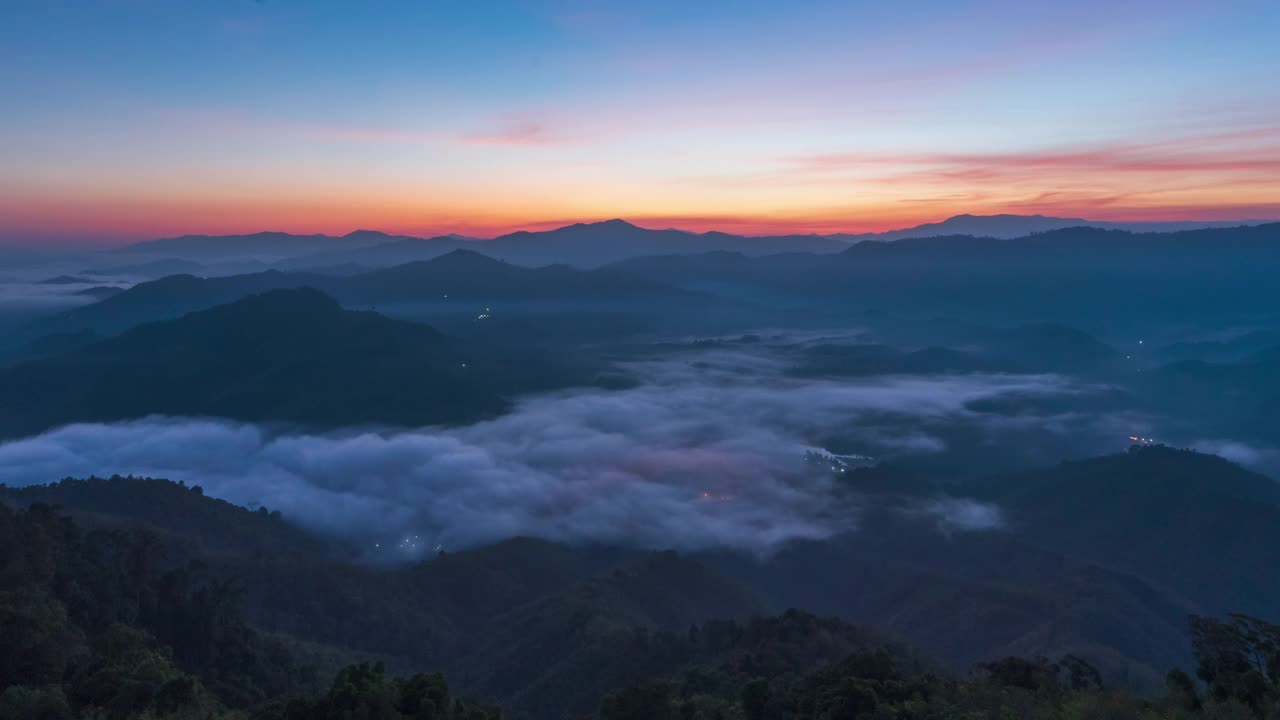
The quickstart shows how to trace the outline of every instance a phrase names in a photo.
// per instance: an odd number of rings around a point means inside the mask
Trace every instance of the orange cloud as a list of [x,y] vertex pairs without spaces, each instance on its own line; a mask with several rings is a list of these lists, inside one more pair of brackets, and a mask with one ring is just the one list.
[[1084,148],[1006,153],[962,153],[932,152],[883,154],[862,152],[835,153],[783,158],[786,169],[782,172],[807,178],[875,167],[930,168],[919,172],[923,175],[932,174],[950,180],[982,180],[1040,170],[1104,174],[1123,173],[1179,173],[1212,172],[1271,173],[1280,172],[1280,126],[1236,132],[1184,137],[1144,144],[1116,144]]

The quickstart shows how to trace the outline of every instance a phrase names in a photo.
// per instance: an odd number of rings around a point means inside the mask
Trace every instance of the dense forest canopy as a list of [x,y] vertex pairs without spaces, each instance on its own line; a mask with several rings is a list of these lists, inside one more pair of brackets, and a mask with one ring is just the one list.
[[[655,625],[611,599],[612,586],[668,595],[672,586],[699,581],[706,571],[669,554],[649,557],[636,566],[625,556],[597,559],[603,575],[563,597],[544,594],[516,610],[502,632],[487,639],[483,662],[453,664],[453,677],[391,657],[401,671],[347,646],[317,641],[304,624],[285,634],[264,631],[245,616],[246,581],[234,569],[268,561],[265,548],[279,544],[279,515],[233,508],[175,483],[123,479],[69,482],[72,488],[131,485],[136,496],[181,493],[209,522],[235,528],[242,542],[204,544],[209,526],[159,532],[163,511],[147,527],[125,527],[109,508],[75,519],[44,503],[0,506],[1,625],[6,649],[0,669],[0,718],[470,718],[727,718],[962,717],[1269,718],[1280,709],[1280,626],[1246,615],[1188,618],[1194,667],[1169,669],[1163,690],[1141,695],[1107,685],[1098,670],[1078,656],[1009,658],[981,662],[966,672],[950,671],[879,633],[791,609],[778,616]],[[499,582],[490,555],[464,555],[430,561],[422,567],[464,563],[443,573],[489,573],[488,583]],[[634,612],[676,599],[655,597],[636,603]],[[384,616],[378,621],[395,627],[403,619]],[[475,673],[482,667],[494,673],[488,680]],[[701,593],[725,591],[713,583]],[[311,602],[331,601],[320,593]]]

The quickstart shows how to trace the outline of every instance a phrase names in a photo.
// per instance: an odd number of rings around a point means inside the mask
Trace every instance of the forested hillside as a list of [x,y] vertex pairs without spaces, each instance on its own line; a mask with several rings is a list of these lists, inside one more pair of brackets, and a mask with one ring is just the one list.
[[[1,623],[6,650],[0,665],[0,718],[498,718],[728,718],[961,717],[1270,718],[1280,700],[1280,628],[1249,617],[1191,618],[1188,641],[1196,666],[1170,672],[1163,689],[1145,697],[1107,686],[1093,665],[1075,656],[993,659],[956,673],[877,632],[793,610],[769,617],[764,600],[696,562],[670,553],[642,554],[521,542],[440,557],[407,572],[350,566],[321,545],[309,546],[278,515],[235,508],[177,484],[120,478],[4,492],[0,515]],[[316,555],[282,580],[314,583],[288,601],[308,621],[290,623],[271,615],[267,590],[255,586],[306,551]],[[143,527],[99,500],[105,490],[166,500]],[[387,599],[403,593],[404,604],[376,611],[346,605],[343,596]],[[48,505],[28,502],[60,495],[78,505],[77,520]],[[358,649],[356,637],[379,626],[385,639]],[[314,622],[329,615],[357,622],[350,631]],[[201,540],[215,524],[228,528],[228,542]],[[414,607],[434,618],[437,627],[413,620]],[[452,627],[443,646],[430,633]],[[165,517],[185,519],[190,532]],[[360,613],[376,613],[362,627]]]

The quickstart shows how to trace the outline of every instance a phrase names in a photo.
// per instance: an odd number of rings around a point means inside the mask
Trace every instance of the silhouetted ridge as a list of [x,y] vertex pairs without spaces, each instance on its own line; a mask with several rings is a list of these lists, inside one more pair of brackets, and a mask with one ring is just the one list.
[[468,272],[485,271],[511,267],[509,264],[474,250],[460,248],[449,252],[432,259],[408,264],[399,268],[405,270],[417,267],[429,267],[436,269],[456,270]]
[[1127,453],[1064,463],[1055,468],[1006,475],[970,487],[999,503],[1007,512],[1011,525],[1033,542],[1067,555],[1143,578],[1157,586],[1171,588],[1209,611],[1269,612],[1274,608],[1274,598],[1280,595],[1280,580],[1273,571],[1273,549],[1280,544],[1280,484],[1217,456],[1162,446],[1134,447]]
[[265,321],[271,321],[279,317],[291,317],[305,314],[320,317],[336,315],[344,311],[334,299],[311,286],[291,289],[277,289],[250,296],[226,305],[207,311],[210,316],[243,314],[246,318],[259,318]]
[[272,290],[171,320],[148,323],[109,339],[13,367],[0,374],[0,434],[10,435],[41,430],[71,421],[106,421],[154,415],[216,416],[253,421],[277,420],[321,427],[379,422],[406,426],[480,419],[507,407],[494,388],[511,386],[500,358],[464,358],[440,333],[425,325],[395,320],[370,312],[346,311],[320,290],[305,288]]
[[88,284],[93,281],[83,277],[67,275],[59,275],[41,281],[37,284],[50,285]]

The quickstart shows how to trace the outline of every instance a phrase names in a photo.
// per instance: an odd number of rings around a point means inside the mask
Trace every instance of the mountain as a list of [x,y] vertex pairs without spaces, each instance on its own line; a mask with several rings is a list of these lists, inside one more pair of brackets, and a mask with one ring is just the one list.
[[[139,478],[72,480],[29,488],[0,488],[0,532],[14,515],[2,505],[28,506],[46,541],[88,543],[82,551],[63,548],[32,568],[57,568],[47,592],[61,593],[74,617],[87,606],[76,592],[100,592],[95,564],[126,557],[140,595],[120,594],[113,604],[151,598],[169,568],[200,567],[200,580],[170,602],[178,613],[200,588],[239,587],[237,604],[256,631],[317,657],[384,658],[396,668],[444,670],[459,689],[502,701],[514,718],[589,717],[610,689],[658,680],[689,684],[687,698],[714,692],[731,678],[765,675],[775,684],[867,652],[917,673],[941,671],[880,632],[898,633],[957,671],[1014,654],[1022,657],[1076,655],[1098,666],[1106,683],[1157,689],[1170,665],[1191,666],[1185,613],[1202,608],[1144,578],[1183,559],[1178,543],[1156,556],[1168,534],[1141,541],[1135,554],[1109,529],[1134,503],[1098,513],[1098,487],[1120,484],[1110,468],[1118,462],[1162,466],[1192,491],[1169,502],[1198,503],[1205,515],[1237,509],[1204,502],[1215,495],[1267,503],[1277,490],[1215,458],[1158,449],[1088,461],[1059,479],[1054,469],[995,478],[981,490],[1001,501],[1008,527],[992,532],[946,532],[882,498],[866,498],[858,532],[827,541],[797,543],[766,559],[715,553],[679,555],[518,539],[395,567],[359,565],[265,508],[252,512],[207,497],[196,487]],[[145,602],[135,618],[178,647],[174,657],[187,672],[207,673],[222,666],[220,644],[212,656],[193,654],[184,634],[150,613],[166,604]],[[1236,589],[1263,566],[1251,561],[1242,568],[1223,567],[1213,577]],[[69,531],[41,502],[66,506],[91,534]],[[1159,510],[1162,483],[1145,483],[1130,493]],[[17,535],[2,547],[30,555],[48,546]],[[1111,548],[1094,562],[1085,561],[1090,529]],[[240,692],[254,698],[283,680],[270,673]],[[1044,541],[1072,524],[1082,529],[1055,552]],[[237,688],[224,669],[206,677],[220,694]],[[790,605],[842,618],[820,618],[797,610],[762,618]],[[1155,530],[1164,517],[1153,513],[1133,534]],[[163,533],[147,543],[134,529],[141,525]],[[95,555],[94,547],[114,548],[123,542],[127,551]],[[1273,546],[1258,535],[1258,558]],[[1110,567],[1137,562],[1134,575]],[[169,558],[170,562],[133,562],[138,557]],[[253,636],[243,630],[219,642]],[[239,577],[237,586],[219,584],[227,577]],[[848,625],[850,621],[870,624],[880,631]]]
[[57,276],[48,278],[39,282],[38,284],[49,285],[89,284],[94,282],[89,279],[81,277],[68,275],[59,275]]
[[[287,718],[439,718],[443,720],[533,720],[593,717],[608,693],[630,684],[677,677],[687,670],[719,683],[766,672],[781,682],[845,659],[855,651],[918,674],[924,666],[898,644],[863,629],[793,611],[779,617],[715,621],[669,628],[638,624],[594,598],[597,591],[624,605],[646,606],[665,590],[673,600],[690,594],[672,581],[694,580],[693,592],[712,589],[716,582],[677,556],[655,554],[579,583],[561,577],[561,592],[518,596],[519,614],[535,620],[534,627],[496,622],[516,633],[475,637],[430,663],[434,671],[388,682],[383,660],[315,642],[329,628],[303,623],[304,636],[265,631],[245,606],[246,584],[251,595],[262,578],[237,574],[274,561],[269,552],[231,567],[172,536],[159,536],[134,526],[86,528],[47,505],[12,508],[0,502],[0,556],[10,591],[0,594],[0,613],[9,643],[0,662],[0,713],[14,718],[114,717]],[[304,565],[293,577],[342,579],[331,594],[308,597],[291,611],[315,617],[317,607],[345,610],[348,598],[386,600],[403,614],[373,611],[380,621],[409,634],[420,648],[437,639],[416,625],[412,608],[454,588],[426,584],[416,597],[394,594],[368,572],[355,567]],[[507,711],[455,697],[437,670],[448,670],[456,688],[503,700]],[[163,492],[190,495],[184,507],[200,504],[198,490],[174,487]],[[463,577],[466,590],[482,598],[486,586]],[[486,557],[463,558],[474,570],[483,570]],[[626,598],[626,588],[646,587],[645,597]],[[461,658],[488,672],[474,678]],[[337,614],[343,620],[362,626],[365,617]],[[470,577],[499,582],[504,576],[472,573]],[[435,564],[457,564],[442,558],[421,568],[429,576]],[[281,522],[276,517],[262,516],[260,528]],[[526,573],[514,563],[506,568],[514,578]]]
[[318,276],[267,271],[259,273],[202,279],[192,275],[174,275],[138,284],[93,304],[78,307],[40,321],[30,329],[30,334],[64,334],[90,330],[106,337],[142,323],[176,318],[188,313],[235,301],[245,296],[280,289],[320,285],[324,280]]
[[[1019,544],[1004,534],[946,536],[931,528],[874,519],[855,535],[834,542],[802,543],[766,560],[712,555],[692,556],[576,546],[520,539],[437,557],[417,565],[378,568],[351,563],[318,544],[312,550],[284,516],[236,509],[172,482],[115,477],[23,489],[0,488],[0,500],[17,505],[48,501],[73,509],[79,520],[105,530],[141,523],[164,529],[166,544],[197,540],[179,554],[203,557],[213,578],[234,574],[242,581],[245,617],[264,631],[348,655],[387,657],[401,667],[445,669],[463,690],[502,700],[517,717],[563,717],[569,709],[586,716],[609,689],[654,677],[678,677],[688,667],[709,664],[800,674],[859,650],[885,648],[908,663],[913,656],[878,632],[849,626],[850,619],[902,634],[955,669],[1017,653],[1027,655],[1077,653],[1099,664],[1110,681],[1153,687],[1166,664],[1185,662],[1185,609],[1136,580]],[[798,604],[845,620],[822,620],[794,611],[773,619],[744,620],[745,616],[771,613]]]
[[846,257],[859,260],[921,258],[952,261],[962,259],[980,262],[1007,260],[1065,263],[1071,266],[1097,266],[1120,262],[1137,262],[1141,268],[1161,267],[1191,258],[1216,260],[1212,265],[1234,266],[1262,257],[1274,260],[1277,255],[1275,240],[1280,231],[1280,223],[1261,223],[1254,225],[1193,229],[1162,232],[1134,232],[1129,230],[1092,226],[1067,227],[1008,238],[970,233],[956,233],[906,236],[892,243],[863,241],[855,243],[843,252]]
[[[485,241],[453,234],[424,238],[361,229],[342,236],[307,235],[273,232],[221,236],[191,235],[140,242],[110,251],[103,256],[113,268],[97,271],[156,277],[159,267],[126,259],[143,258],[152,263],[167,263],[171,272],[200,272],[197,267],[178,268],[176,263],[274,262],[280,270],[307,270],[348,265],[384,267],[427,259],[464,246],[513,263],[535,266],[560,263],[583,267],[593,267],[641,256],[722,251],[758,255],[798,252],[833,253],[845,249],[849,244],[947,236],[966,236],[1014,239],[1070,228],[1090,228],[1145,233],[1159,233],[1263,224],[1259,221],[1131,223],[1028,215],[966,215],[888,232],[855,234],[746,236],[714,231],[698,233],[675,229],[646,229],[619,219],[588,223],[578,223],[546,231],[517,231]],[[220,268],[217,273],[250,272],[250,268]]]
[[95,267],[85,270],[84,274],[97,277],[116,277],[130,279],[154,279],[176,274],[188,274],[211,277],[260,272],[269,268],[267,264],[255,258],[245,258],[236,256],[225,260],[205,259],[198,261],[177,257],[161,257],[140,262],[124,262],[100,263]]
[[85,296],[100,300],[112,297],[124,291],[126,288],[115,286],[94,286],[73,292],[77,295]]
[[969,488],[1001,505],[1015,531],[1033,543],[1071,557],[1133,575],[1185,597],[1205,612],[1271,613],[1280,594],[1280,580],[1274,571],[1273,550],[1280,541],[1280,483],[1214,456],[1160,446],[1134,447],[1129,453],[1067,463],[1048,469],[1002,476]]
[[345,248],[287,258],[277,263],[275,267],[282,270],[299,270],[317,272],[327,268],[350,266],[362,266],[369,269],[389,267],[415,262],[429,260],[451,251],[466,247],[481,249],[480,243],[456,236],[440,236],[429,238],[401,237],[394,239],[390,236],[383,235],[376,243],[353,248]]
[[65,479],[45,485],[18,487],[0,486],[0,502],[22,507],[40,504],[55,506],[75,517],[84,526],[97,528],[144,527],[149,531],[189,543],[204,555],[212,557],[272,555],[297,561],[339,552],[336,545],[282,519],[279,512],[272,513],[265,507],[255,512],[206,495],[201,488],[180,483],[147,478],[113,476],[109,478]]
[[857,532],[820,542],[795,543],[763,561],[731,556],[703,560],[711,567],[766,594],[775,607],[797,607],[874,628],[900,638],[957,671],[1003,656],[1054,656],[1069,652],[1089,659],[1111,683],[1149,689],[1158,687],[1165,667],[1185,661],[1185,616],[1195,606],[1134,576],[1033,545],[1018,534],[1000,529],[982,532],[951,532],[911,515],[912,505],[891,513],[869,498]]
[[688,627],[717,619],[744,618],[761,613],[764,607],[753,593],[691,559],[669,552],[650,554],[493,618],[462,664],[458,676],[467,678],[467,688],[482,696],[507,698],[507,704],[523,716],[556,717],[589,713],[596,709],[608,689],[670,671],[674,659],[695,654],[688,646]]
[[109,251],[110,256],[131,256],[170,257],[201,261],[256,259],[260,261],[276,261],[287,257],[330,250],[374,245],[391,240],[393,236],[374,231],[356,231],[344,236],[337,237],[320,234],[299,235],[283,232],[260,232],[251,234],[214,236],[206,235],[190,235],[139,242]]
[[933,347],[912,351],[903,351],[887,345],[869,343],[852,345],[826,343],[803,348],[800,353],[800,359],[791,372],[799,376],[849,376],[853,377],[904,374],[926,374],[992,372],[1008,370],[1008,366],[970,353],[943,347]]
[[893,316],[896,322],[931,322],[940,318],[975,325],[1021,325],[1051,320],[1096,334],[1137,339],[1190,327],[1220,328],[1262,323],[1272,303],[1271,279],[1280,269],[1280,222],[1251,226],[1141,234],[1118,230],[1076,227],[1011,239],[962,235],[903,239],[893,242],[859,242],[837,254],[791,253],[759,257],[712,254],[631,259],[609,267],[660,282],[770,307],[792,309],[812,326],[866,323],[878,316]]
[[986,357],[1002,359],[1006,370],[1017,368],[1034,372],[1053,372],[1086,375],[1105,375],[1123,372],[1128,366],[1122,354],[1114,348],[1082,330],[1056,323],[1041,322],[1002,329],[995,329],[975,332],[974,342]]
[[418,310],[429,306],[440,312],[473,320],[491,303],[504,302],[503,313],[535,312],[542,305],[559,304],[566,310],[601,310],[624,306],[636,312],[649,313],[706,298],[613,270],[579,270],[565,266],[530,268],[508,264],[469,250],[455,250],[430,260],[346,276],[276,271],[212,278],[181,275],[140,283],[115,296],[44,319],[27,330],[29,335],[73,333],[89,329],[105,336],[147,321],[169,319],[268,290],[307,287],[317,288],[346,305],[360,307],[409,306]]
[[669,302],[689,299],[692,295],[647,280],[611,270],[580,270],[564,265],[529,268],[507,263],[472,250],[458,249],[427,261],[411,263],[326,283],[343,301],[376,303],[421,302],[445,299],[484,302],[527,302],[543,300],[586,302],[630,301]]
[[1083,331],[1054,323],[1038,323],[1010,328],[975,328],[952,331],[952,338],[963,350],[945,346],[932,346],[910,351],[878,343],[849,344],[829,342],[801,346],[794,351],[798,358],[792,374],[801,375],[858,376],[993,372],[1028,373],[1061,373],[1087,376],[1120,375],[1127,369],[1125,359],[1118,351]]
[[476,244],[487,254],[508,261],[523,264],[563,263],[589,267],[599,266],[636,256],[670,254],[688,254],[715,251],[734,251],[755,255],[788,251],[831,252],[844,248],[844,243],[816,235],[747,237],[715,232],[699,234],[674,229],[656,230],[638,227],[621,219],[593,223],[581,223],[546,231],[519,231]]
[[988,275],[1012,269],[1004,263],[1065,268],[1109,268],[1143,272],[1174,267],[1189,261],[1206,262],[1213,268],[1239,268],[1260,260],[1275,263],[1280,256],[1280,222],[1159,232],[1139,232],[1094,226],[1072,226],[1009,236],[954,231],[945,233],[906,234],[892,242],[865,240],[853,242],[834,256],[803,252],[783,252],[757,257],[710,251],[703,253],[654,253],[655,257],[636,254],[612,265],[615,269],[652,274],[693,272],[755,274],[776,271],[842,272],[860,267],[878,270],[908,262],[906,269],[934,272],[956,272],[961,264],[982,269]]
[[431,327],[389,319],[374,313],[344,311],[337,303],[314,289],[275,290],[173,320],[143,325],[121,335],[51,357],[30,361],[0,372],[0,405],[11,409],[0,416],[0,434],[9,435],[37,432],[69,421],[110,421],[156,414],[224,417],[256,421],[281,421],[321,427],[373,423],[415,425],[472,420],[498,412],[507,406],[480,371],[466,367],[470,358]]
[[[976,498],[997,507],[1003,526],[984,532],[951,532],[920,516],[920,510],[940,491],[921,489],[889,467],[861,470],[841,476],[860,496],[859,531],[826,541],[797,543],[762,561],[736,557],[702,558],[703,562],[751,587],[762,589],[776,605],[798,607],[887,631],[958,667],[1005,654],[1025,656],[1070,653],[1089,658],[1111,681],[1158,688],[1164,666],[1186,661],[1184,616],[1189,612],[1214,615],[1230,612],[1271,615],[1280,588],[1270,555],[1280,538],[1280,483],[1215,456],[1152,445],[1128,452],[938,487]],[[864,485],[863,476],[889,476]]]
[[[736,251],[754,255],[791,251],[834,252],[847,246],[841,241],[817,235],[742,236],[719,232],[695,233],[672,229],[659,230],[642,228],[620,219],[591,223],[579,223],[547,231],[520,231],[485,240],[449,235],[421,238],[362,230],[339,237],[324,235],[298,235],[276,232],[221,236],[193,235],[140,242],[111,251],[103,256],[113,267],[100,272],[144,274],[149,265],[126,259],[145,258],[152,263],[271,262],[281,270],[303,270],[351,264],[381,267],[426,260],[454,249],[469,248],[512,263],[533,266],[561,263],[581,267],[593,267],[639,255],[704,252],[717,250]],[[188,266],[174,272],[193,272],[198,269]]]
[[[244,599],[260,578],[235,573],[271,562],[270,552],[232,568],[181,542],[137,527],[87,528],[46,504],[12,508],[0,502],[0,559],[8,588],[0,597],[7,644],[0,661],[0,713],[7,718],[182,718],[280,720],[295,718],[351,718],[467,720],[657,720],[722,718],[804,720],[868,717],[905,718],[1266,718],[1280,708],[1279,626],[1240,614],[1225,620],[1192,616],[1190,646],[1202,687],[1181,667],[1169,672],[1163,689],[1142,697],[1105,683],[1097,669],[1080,656],[994,658],[963,673],[949,673],[880,633],[794,609],[769,617],[714,620],[673,629],[632,624],[593,599],[593,589],[626,605],[646,602],[622,596],[629,587],[669,588],[672,600],[687,594],[671,582],[689,578],[691,567],[676,555],[654,554],[523,604],[513,616],[550,617],[547,625],[508,625],[516,634],[474,638],[461,647],[484,673],[471,677],[467,662],[447,657],[424,671],[412,660],[401,677],[390,677],[388,659],[315,642],[330,627],[304,623],[305,634],[296,637],[267,630],[247,612]],[[355,568],[308,566],[294,577],[335,577],[334,594],[311,596],[289,610],[305,615],[372,594],[376,614],[379,585]],[[414,615],[389,613],[378,619],[410,632],[417,630]],[[398,611],[413,610],[413,603],[385,594]],[[697,591],[716,584],[697,577]],[[487,695],[482,702],[465,697],[472,691]],[[195,488],[180,491],[200,500]]]
[[1226,437],[1271,447],[1280,441],[1280,345],[1252,353],[1234,362],[1212,362],[1201,360],[1184,360],[1151,369],[1141,375],[1135,386],[1149,409],[1195,419],[1195,430],[1202,436]]
[[1261,224],[1261,221],[1207,222],[1110,222],[1039,215],[1018,215],[1014,214],[982,215],[960,214],[936,223],[927,223],[912,227],[877,233],[837,234],[830,236],[848,243],[868,241],[884,242],[913,238],[964,235],[1005,239],[1013,239],[1055,230],[1079,227],[1090,227],[1139,233],[1164,232]]

